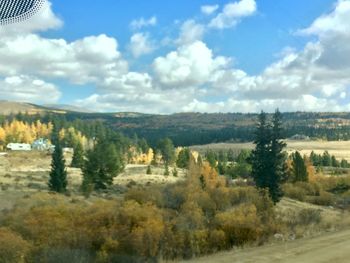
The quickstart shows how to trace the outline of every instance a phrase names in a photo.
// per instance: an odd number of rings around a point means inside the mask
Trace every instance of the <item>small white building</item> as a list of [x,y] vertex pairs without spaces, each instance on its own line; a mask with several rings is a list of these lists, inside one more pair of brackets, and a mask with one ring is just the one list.
[[30,144],[20,143],[9,143],[6,148],[9,150],[16,151],[31,151],[31,146]]
[[36,140],[32,143],[32,145],[31,146],[33,150],[43,151],[50,150],[52,146],[49,142],[49,140],[41,138]]

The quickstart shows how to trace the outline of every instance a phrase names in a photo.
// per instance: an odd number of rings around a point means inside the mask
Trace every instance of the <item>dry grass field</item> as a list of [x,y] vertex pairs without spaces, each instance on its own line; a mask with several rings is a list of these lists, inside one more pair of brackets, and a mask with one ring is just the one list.
[[[0,209],[9,208],[19,199],[26,195],[41,192],[47,192],[48,188],[47,184],[49,179],[51,156],[45,152],[10,152],[4,155],[0,153]],[[152,167],[152,175],[146,175],[147,165],[127,165],[125,171],[114,179],[114,186],[124,188],[136,186],[141,186],[160,185],[172,183],[182,180],[186,177],[186,171],[181,169],[177,169],[178,176],[174,177],[172,173],[174,168],[169,166],[170,176],[164,176],[164,167]],[[81,195],[80,188],[82,181],[82,173],[80,169],[67,167],[68,177],[68,190],[71,195]],[[72,154],[65,154],[67,165],[71,162]]]
[[[286,140],[287,146],[286,150],[290,153],[295,151],[299,151],[303,154],[309,155],[313,151],[318,154],[322,154],[324,151],[328,151],[332,155],[333,155],[338,159],[345,159],[350,162],[350,141],[300,141]],[[195,146],[191,147],[191,148],[200,152],[205,153],[209,149],[217,151],[222,150],[227,150],[231,149],[238,152],[241,150],[246,149],[251,150],[255,146],[251,143],[219,143],[217,144],[212,144],[200,146]]]

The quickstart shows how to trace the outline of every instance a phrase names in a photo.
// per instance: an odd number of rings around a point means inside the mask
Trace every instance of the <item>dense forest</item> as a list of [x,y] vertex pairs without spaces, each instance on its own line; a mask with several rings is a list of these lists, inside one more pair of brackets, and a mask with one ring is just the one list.
[[[257,114],[227,113],[208,114],[204,113],[183,113],[168,115],[153,115],[134,113],[84,113],[68,111],[56,113],[55,111],[45,111],[35,115],[19,114],[19,116],[14,115],[6,116],[0,116],[0,123],[7,119],[15,118],[18,120],[31,121],[39,119],[44,123],[57,119],[64,126],[69,127],[73,126],[78,130],[82,132],[88,137],[93,137],[102,126],[122,133],[132,138],[136,134],[139,138],[144,138],[148,141],[150,145],[155,146],[159,138],[169,137],[174,142],[175,146],[182,146],[199,145],[220,142],[245,142],[253,140],[255,123],[256,125]],[[288,138],[297,134],[319,139],[330,140],[350,140],[350,113],[328,113],[296,112],[294,113],[283,113],[283,137]],[[268,118],[273,117],[269,113]]]

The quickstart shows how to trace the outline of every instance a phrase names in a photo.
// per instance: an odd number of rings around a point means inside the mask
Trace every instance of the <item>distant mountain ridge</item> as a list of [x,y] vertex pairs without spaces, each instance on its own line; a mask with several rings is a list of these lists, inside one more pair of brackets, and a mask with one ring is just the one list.
[[83,108],[84,107],[75,106],[67,104],[44,104],[43,106],[50,109],[57,109],[61,110],[77,112],[86,113],[93,113],[93,111]]
[[41,113],[45,113],[49,112],[58,113],[77,112],[82,113],[92,113],[92,112],[86,109],[79,107],[70,105],[60,104],[56,104],[38,105],[30,103],[22,102],[16,102],[12,101],[0,100],[0,114],[2,115],[6,115],[22,113],[34,114]]

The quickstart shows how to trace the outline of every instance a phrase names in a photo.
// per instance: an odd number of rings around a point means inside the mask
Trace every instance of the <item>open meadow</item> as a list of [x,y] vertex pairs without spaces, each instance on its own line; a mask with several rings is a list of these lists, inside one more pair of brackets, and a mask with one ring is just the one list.
[[[49,192],[48,184],[51,160],[51,155],[47,153],[31,151],[32,152],[9,152],[4,154],[0,154],[0,210],[12,207],[16,200],[25,196],[39,192]],[[124,172],[114,179],[112,188],[116,189],[115,193],[125,192],[128,188],[137,187],[172,184],[185,179],[186,175],[186,170],[182,169],[177,169],[177,177],[172,176],[173,167],[169,167],[170,176],[164,176],[165,171],[164,166],[151,166],[152,174],[146,174],[147,169],[147,165],[128,164],[125,169]],[[78,168],[67,167],[68,177],[68,193],[72,196],[82,196],[80,187],[82,183],[82,171]],[[73,154],[65,153],[66,164],[70,164]]]
[[[302,141],[286,140],[287,145],[286,152],[290,153],[298,151],[303,155],[309,155],[313,151],[317,154],[322,154],[326,151],[333,155],[338,159],[344,159],[350,162],[350,141],[324,141],[320,140],[314,141]],[[198,151],[203,154],[208,150],[220,151],[221,150],[232,150],[236,152],[243,150],[252,150],[255,146],[251,143],[219,143],[215,144],[212,144],[196,146],[192,146],[191,149]]]

